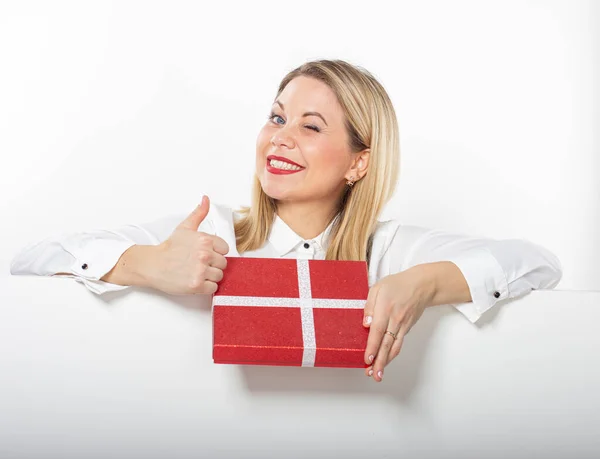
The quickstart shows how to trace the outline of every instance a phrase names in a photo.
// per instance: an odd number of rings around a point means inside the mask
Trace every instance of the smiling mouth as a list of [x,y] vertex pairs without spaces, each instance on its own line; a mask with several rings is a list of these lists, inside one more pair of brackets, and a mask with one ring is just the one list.
[[298,171],[302,170],[303,168],[280,160],[270,159],[272,160],[268,160],[268,163],[271,167],[276,168],[281,170]]
[[275,156],[267,156],[267,171],[274,173],[292,173],[301,171],[305,169],[305,168],[284,158],[279,157]]

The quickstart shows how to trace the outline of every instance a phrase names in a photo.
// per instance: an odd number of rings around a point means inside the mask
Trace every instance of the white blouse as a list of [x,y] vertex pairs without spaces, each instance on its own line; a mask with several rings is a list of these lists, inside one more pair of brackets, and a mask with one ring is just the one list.
[[[550,289],[557,285],[562,275],[562,267],[557,257],[545,248],[525,240],[516,239],[498,240],[473,237],[414,226],[404,225],[395,220],[379,222],[375,230],[368,274],[370,287],[385,276],[397,273],[418,264],[440,261],[450,261],[457,265],[467,281],[473,302],[452,305],[473,322],[499,301],[524,295],[534,289]],[[75,233],[63,233],[26,246],[12,260],[10,270],[12,275],[29,275],[52,276],[59,272],[71,273],[63,277],[73,278],[96,294],[130,288],[98,280],[112,269],[124,252],[133,245],[157,245],[167,239],[188,214],[167,216],[144,224],[132,224],[113,229],[100,229]],[[286,258],[324,259],[330,226],[319,236],[310,240],[303,240],[277,216],[268,240],[262,248],[240,254],[236,250],[233,220],[239,216],[231,208],[211,203],[210,212],[197,230],[219,236],[228,243],[230,250],[227,256]]]

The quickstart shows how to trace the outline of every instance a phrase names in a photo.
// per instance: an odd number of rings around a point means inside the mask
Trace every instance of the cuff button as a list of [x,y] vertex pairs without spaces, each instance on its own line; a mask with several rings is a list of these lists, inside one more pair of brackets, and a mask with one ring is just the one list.
[[501,293],[497,291],[494,293],[494,297],[497,298],[499,298],[501,294],[499,294]]
[[85,263],[80,267],[84,270],[86,270],[88,267],[89,266]]

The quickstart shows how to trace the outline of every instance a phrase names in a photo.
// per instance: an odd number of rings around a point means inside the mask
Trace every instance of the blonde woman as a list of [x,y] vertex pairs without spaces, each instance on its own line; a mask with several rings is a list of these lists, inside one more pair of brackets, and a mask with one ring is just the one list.
[[72,277],[97,294],[134,286],[150,287],[170,294],[214,294],[227,266],[226,256],[272,257],[367,261],[370,290],[364,313],[364,326],[370,328],[365,358],[366,374],[381,382],[386,365],[399,354],[405,336],[427,307],[451,303],[473,323],[498,301],[520,296],[534,289],[553,288],[562,276],[560,261],[546,249],[525,240],[498,240],[477,238],[402,224],[395,220],[379,222],[380,213],[393,194],[399,176],[399,132],[394,108],[384,88],[368,71],[340,60],[310,61],[287,74],[281,82],[267,121],[257,136],[256,167],[251,207],[236,211],[221,205],[211,205],[207,197],[188,215],[172,215],[145,224],[124,226],[117,229],[63,234],[25,247],[11,263],[11,273]]

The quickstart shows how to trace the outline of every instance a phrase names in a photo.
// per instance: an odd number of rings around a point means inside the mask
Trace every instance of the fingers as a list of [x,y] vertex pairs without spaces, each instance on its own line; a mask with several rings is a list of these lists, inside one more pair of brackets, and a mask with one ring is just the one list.
[[218,287],[218,284],[214,282],[208,280],[204,282],[204,288],[202,289],[202,293],[205,294],[213,294],[217,291]]
[[407,320],[403,319],[400,323],[390,324],[388,330],[395,334],[395,338],[388,334],[386,335],[393,339],[392,345],[389,348],[385,354],[385,360],[382,359],[384,367],[386,365],[398,355],[400,351],[404,337],[408,333],[409,323]]
[[381,307],[381,310],[374,314],[373,320],[371,324],[365,354],[365,364],[372,364],[374,360],[375,356],[377,356],[385,332],[388,326],[389,316]]
[[384,368],[388,362],[388,355],[394,344],[395,340],[391,335],[386,333],[383,337],[380,347],[372,367],[373,373],[373,377],[376,381],[380,382],[383,378],[383,374]]
[[371,324],[378,291],[380,286],[376,285],[369,289],[368,296],[365,306],[364,312],[363,325],[368,328]]
[[229,246],[226,241],[221,238],[217,236],[210,236],[213,241],[213,247],[214,251],[222,255],[226,255],[229,251]]
[[387,363],[386,365],[390,363],[394,358],[398,356],[401,350],[405,335],[400,330],[399,334],[393,344],[389,354],[388,357]]
[[217,253],[214,253],[210,260],[209,265],[215,268],[217,268],[221,270],[225,270],[227,266],[227,260],[224,256]]
[[208,266],[206,266],[204,274],[205,280],[213,283],[217,283],[221,281],[224,275],[223,271],[227,265],[227,259],[223,256],[217,253],[213,253],[213,256],[210,258]]
[[377,294],[379,290],[379,286],[377,284],[369,289],[367,300],[364,311],[363,326],[371,329],[369,333],[368,341],[364,357],[366,364],[372,364],[374,357],[376,354],[376,342],[379,343],[374,335],[375,328],[373,325],[373,318],[375,306],[377,298]]
[[385,366],[389,364],[393,359],[399,355],[408,327],[407,322],[403,322],[402,324],[394,326],[388,325],[388,331],[399,330],[395,333],[396,339],[388,333],[385,333],[378,353],[372,366],[365,369],[367,376],[372,376],[379,383],[383,378]]
[[223,271],[220,269],[210,266],[209,265],[206,269],[205,273],[205,277],[207,281],[210,281],[218,283],[219,282],[223,279]]

